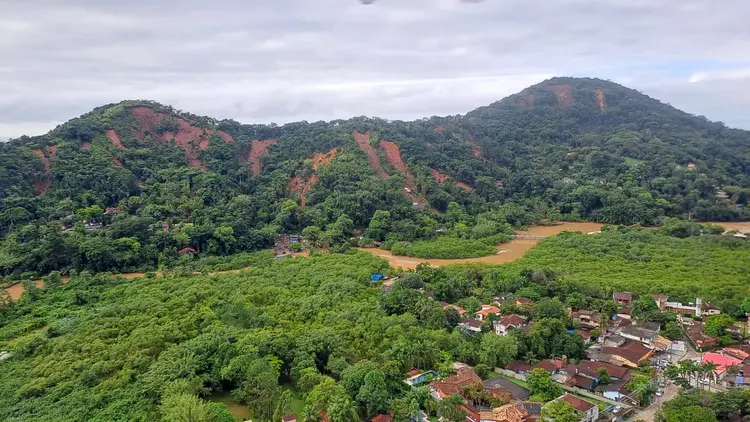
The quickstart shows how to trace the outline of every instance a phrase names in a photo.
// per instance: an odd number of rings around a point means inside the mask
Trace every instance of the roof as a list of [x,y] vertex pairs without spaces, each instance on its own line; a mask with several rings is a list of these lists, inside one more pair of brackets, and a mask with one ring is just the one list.
[[446,397],[460,393],[463,387],[471,385],[478,382],[482,382],[481,378],[470,368],[465,368],[458,371],[458,373],[443,380],[431,383],[430,386],[435,389],[440,397]]
[[668,296],[667,296],[663,294],[652,294],[651,297],[656,301],[661,301],[665,302],[668,300]]
[[619,315],[632,315],[632,313],[630,309],[628,308],[623,308],[617,311],[618,316]]
[[510,370],[516,372],[524,372],[529,371],[533,368],[531,366],[527,364],[516,360],[511,362],[505,366],[505,369]]
[[288,414],[290,415],[286,415],[282,416],[282,422],[292,422],[297,420],[297,415],[295,414]]
[[509,314],[511,315],[506,315],[500,318],[498,324],[505,326],[514,326],[518,327],[525,323],[528,319],[527,317],[515,314]]
[[583,413],[585,413],[589,410],[595,407],[595,405],[570,394],[566,394],[560,399],[569,403],[577,410]]
[[538,363],[531,368],[536,369],[542,369],[546,371],[546,372],[553,373],[557,368],[554,362],[548,361],[542,361]]
[[600,393],[616,391],[624,394],[628,394],[627,385],[628,381],[624,380],[614,380],[610,382],[611,383],[598,385],[595,389],[595,392]]
[[466,310],[456,305],[450,304],[446,302],[440,302],[440,303],[443,308],[444,309],[451,308],[455,309],[458,313],[462,315],[467,312],[466,311]]
[[523,422],[528,416],[528,412],[525,408],[511,404],[505,404],[507,405],[492,409],[492,412],[482,412],[482,419],[490,419],[499,422]]
[[379,281],[381,280],[385,277],[384,274],[380,273],[376,273],[371,275],[371,280],[374,281]]
[[632,293],[630,292],[615,292],[614,295],[614,299],[617,300],[622,300],[631,301],[632,299]]
[[416,368],[414,368],[408,371],[408,375],[411,377],[421,375],[422,373],[422,371]]
[[475,319],[460,319],[459,323],[462,324],[475,328],[481,328],[483,322]]
[[628,342],[619,347],[606,347],[602,348],[602,352],[612,355],[618,356],[636,364],[650,354],[652,350],[636,342]]
[[608,375],[613,378],[624,379],[630,379],[630,369],[618,366],[605,362],[596,362],[588,360],[581,360],[578,365],[568,365],[567,371],[568,371],[569,376],[571,368],[574,372],[577,369],[579,373],[599,378],[599,368],[604,368]]
[[726,354],[742,360],[746,360],[750,358],[750,354],[747,350],[743,350],[742,345],[730,347],[723,349],[723,351]]
[[521,406],[528,412],[529,416],[540,416],[542,411],[543,403],[531,402],[520,402],[515,404],[518,406]]
[[194,249],[190,247],[187,247],[179,251],[178,252],[179,255],[190,254],[194,254],[198,252]]
[[481,309],[475,313],[480,314],[486,316],[490,314],[496,314],[500,312],[500,308],[497,307],[492,305],[488,305],[484,304],[486,305],[481,305]]
[[393,420],[394,419],[390,416],[382,414],[378,414],[378,415],[371,419],[371,422],[392,422]]
[[653,346],[662,351],[666,351],[667,350],[671,347],[672,343],[671,341],[661,336],[658,336],[651,342],[652,346]]
[[644,339],[651,339],[655,338],[658,334],[658,332],[645,328],[638,326],[631,325],[622,328],[620,332],[621,335],[624,334]]
[[483,386],[487,389],[503,389],[510,392],[513,399],[518,400],[524,400],[531,396],[530,391],[520,386],[505,378],[499,377],[498,378],[488,379],[483,382]]
[[569,376],[565,383],[565,385],[578,387],[587,390],[593,390],[595,385],[596,381],[595,379],[584,376],[584,375],[577,374],[575,375]]
[[725,372],[727,366],[741,365],[743,361],[735,357],[717,352],[705,352],[702,358],[701,363],[712,363],[717,365],[717,368],[714,372],[718,374]]
[[514,299],[514,303],[517,302],[523,304],[530,304],[534,302],[530,299],[525,297],[519,297]]

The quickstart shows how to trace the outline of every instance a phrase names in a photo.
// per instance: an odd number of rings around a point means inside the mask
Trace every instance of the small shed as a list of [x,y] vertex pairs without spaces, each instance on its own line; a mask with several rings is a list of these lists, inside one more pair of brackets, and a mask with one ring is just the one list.
[[387,278],[386,277],[384,274],[380,273],[376,273],[371,275],[371,281],[374,282],[378,282],[383,280]]

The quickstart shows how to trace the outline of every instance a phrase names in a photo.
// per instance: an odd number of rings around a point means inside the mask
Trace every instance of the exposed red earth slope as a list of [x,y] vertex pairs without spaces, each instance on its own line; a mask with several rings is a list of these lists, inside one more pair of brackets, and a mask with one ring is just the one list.
[[[165,132],[161,134],[156,133],[155,128],[156,123],[164,119],[171,118],[168,114],[154,111],[150,108],[146,107],[135,107],[130,111],[139,123],[139,127],[135,134],[139,139],[143,139],[149,132],[158,142],[167,142],[174,140],[175,144],[184,150],[189,166],[206,170],[205,165],[199,160],[199,151],[205,151],[208,147],[210,142],[210,138],[216,131],[212,129],[206,129],[200,128],[181,118],[175,118],[178,128],[175,133],[169,132]],[[219,130],[218,133],[225,142],[233,142],[234,140],[230,135]],[[117,146],[117,144],[110,136],[110,140]],[[113,135],[117,135],[113,130]],[[122,147],[121,143],[118,144]]]
[[430,172],[434,178],[435,178],[438,183],[442,183],[446,181],[449,177],[448,175],[441,174],[439,171],[434,169],[430,169]]
[[57,146],[47,146],[44,151],[42,150],[32,150],[33,153],[42,160],[45,174],[42,178],[34,181],[34,185],[37,195],[44,197],[52,182],[50,175],[51,169],[51,165],[50,158],[54,157],[57,151]]
[[558,102],[558,105],[562,107],[566,107],[573,104],[573,90],[572,86],[567,84],[561,85],[553,85],[554,92]]
[[599,106],[601,111],[606,111],[606,101],[604,92],[600,89],[596,89],[594,90],[596,97],[597,103]]
[[126,149],[123,145],[119,136],[114,129],[110,129],[106,130],[106,134],[112,144],[117,148],[122,150]]
[[370,166],[377,171],[378,175],[382,178],[385,179],[389,177],[388,173],[382,168],[377,152],[374,147],[370,143],[370,130],[363,134],[354,129],[353,135],[358,148],[367,154]]
[[327,153],[322,153],[316,152],[312,158],[312,166],[314,173],[305,181],[301,176],[296,176],[291,179],[289,183],[289,191],[298,194],[300,198],[300,203],[303,208],[306,206],[307,201],[306,194],[318,180],[316,172],[319,168],[328,164],[332,161],[339,152],[343,152],[343,149],[334,148]]
[[472,191],[473,189],[472,187],[463,182],[456,182],[455,185],[466,190]]
[[272,138],[268,140],[256,140],[252,141],[251,145],[251,149],[248,160],[251,162],[251,172],[252,176],[258,176],[261,172],[261,157],[268,155],[268,148],[272,145],[276,144],[278,142]]
[[93,145],[89,142],[83,142],[81,145],[81,147],[85,150],[91,150],[92,146]]

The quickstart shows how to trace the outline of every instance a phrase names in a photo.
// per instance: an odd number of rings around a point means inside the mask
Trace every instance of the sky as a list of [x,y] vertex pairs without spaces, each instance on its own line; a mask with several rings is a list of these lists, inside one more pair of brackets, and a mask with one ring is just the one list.
[[128,0],[0,0],[0,139],[40,134],[99,105],[130,99],[155,100],[195,114],[254,123],[329,120],[363,115],[405,120],[438,115],[463,114],[554,76],[592,76],[619,82],[686,111],[724,122],[730,126],[750,129],[750,5],[747,0],[378,0],[367,6],[359,0]]

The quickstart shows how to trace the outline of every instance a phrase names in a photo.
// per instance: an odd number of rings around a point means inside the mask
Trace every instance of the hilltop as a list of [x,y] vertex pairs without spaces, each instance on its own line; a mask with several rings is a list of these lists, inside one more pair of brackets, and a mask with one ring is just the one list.
[[[188,246],[200,252],[218,255],[269,247],[277,233],[294,233],[313,226],[323,231],[323,243],[337,243],[358,230],[374,241],[412,240],[432,236],[436,230],[462,223],[482,237],[504,232],[498,224],[525,225],[542,220],[588,220],[616,224],[657,224],[663,216],[709,220],[750,220],[750,213],[745,207],[750,189],[750,132],[733,129],[681,111],[621,85],[593,78],[553,78],[462,116],[432,117],[409,122],[362,117],[326,122],[300,122],[283,125],[253,125],[198,116],[150,101],[128,101],[102,106],[39,137],[17,139],[0,145],[0,229],[5,249],[0,256],[0,270],[6,274],[24,271],[46,272],[52,269],[89,268],[97,270],[139,268],[177,260],[177,251]],[[55,234],[84,220],[110,228],[103,233],[86,227],[77,229],[78,235],[59,238]],[[59,258],[47,255],[51,237],[65,245]],[[24,231],[33,241],[20,241],[19,232]]]

